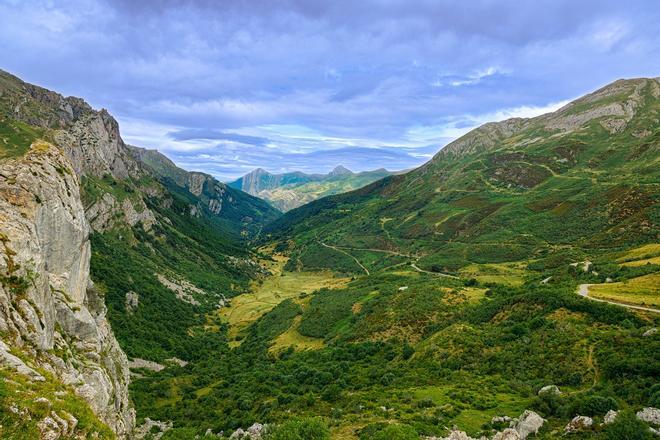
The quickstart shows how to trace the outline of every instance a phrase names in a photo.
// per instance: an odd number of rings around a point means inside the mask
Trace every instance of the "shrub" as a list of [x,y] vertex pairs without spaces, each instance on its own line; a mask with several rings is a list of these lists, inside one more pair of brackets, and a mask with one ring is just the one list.
[[651,436],[649,431],[645,423],[639,420],[633,412],[625,411],[621,411],[616,418],[614,422],[609,425],[605,428],[605,438],[608,440],[640,440],[649,439]]
[[415,430],[409,425],[392,425],[381,422],[368,425],[360,430],[360,434],[359,436],[360,440],[418,440],[419,436]]
[[615,399],[598,395],[591,395],[593,396],[588,396],[576,403],[577,413],[591,416],[604,414],[608,411],[618,409],[618,405]]
[[293,419],[286,422],[275,429],[267,438],[269,440],[326,440],[330,439],[330,434],[327,426],[320,418],[302,418],[300,419]]

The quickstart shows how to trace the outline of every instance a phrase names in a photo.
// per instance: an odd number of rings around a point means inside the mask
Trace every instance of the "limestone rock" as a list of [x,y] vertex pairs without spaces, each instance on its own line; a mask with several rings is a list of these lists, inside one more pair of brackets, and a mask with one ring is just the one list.
[[520,440],[521,438],[517,431],[512,428],[508,428],[501,432],[499,432],[491,439],[494,440]]
[[128,291],[125,296],[125,309],[127,313],[131,313],[135,311],[137,308],[139,304],[139,297],[137,293],[132,291]]
[[[135,428],[133,435],[136,440],[140,440],[145,438],[151,434],[150,438],[154,440],[160,440],[167,431],[171,430],[173,426],[172,422],[164,422],[153,420],[147,417],[142,425]],[[155,433],[153,431],[156,429],[159,431]]]
[[555,385],[548,385],[543,387],[538,391],[538,395],[550,394],[555,395],[561,395],[561,392],[559,388]]
[[577,415],[565,426],[565,433],[573,433],[585,430],[590,428],[593,424],[593,418],[586,416],[581,416]]
[[[78,177],[71,163],[59,148],[44,142],[35,142],[24,156],[0,161],[0,275],[16,282],[0,284],[0,331],[3,335],[0,357],[2,363],[35,380],[42,380],[38,373],[9,352],[9,347],[34,355],[35,367],[47,369],[87,401],[94,412],[122,438],[133,429],[134,412],[129,403],[127,359],[113,335],[106,317],[105,304],[89,278],[90,245],[88,224],[80,197]],[[57,421],[51,414],[40,424],[44,436],[54,438]]]
[[660,425],[660,409],[655,408],[651,407],[645,407],[640,411],[636,413],[637,418],[652,425],[656,426]]
[[517,432],[522,440],[526,439],[530,434],[537,434],[539,429],[541,428],[545,420],[541,416],[534,412],[526,409],[518,419],[514,426],[512,426]]
[[618,411],[610,410],[605,414],[603,424],[606,425],[614,422],[616,418],[618,415]]
[[648,337],[652,336],[656,334],[658,330],[654,327],[644,332],[642,336],[644,337]]

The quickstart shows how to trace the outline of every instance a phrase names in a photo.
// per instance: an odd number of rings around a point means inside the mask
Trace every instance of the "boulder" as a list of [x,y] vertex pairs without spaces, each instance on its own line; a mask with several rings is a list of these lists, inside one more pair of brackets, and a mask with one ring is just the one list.
[[137,308],[139,304],[139,297],[137,293],[133,291],[128,291],[125,296],[125,308],[126,312],[130,314],[137,309]]
[[637,418],[652,425],[656,426],[660,425],[660,409],[655,408],[651,407],[646,407],[640,411],[636,413]]
[[543,387],[538,391],[538,395],[550,394],[557,395],[561,395],[561,391],[560,390],[556,385],[548,385]]
[[516,430],[522,440],[526,439],[530,434],[537,434],[539,429],[541,428],[545,420],[541,416],[534,412],[529,410],[525,410],[512,427]]
[[593,419],[590,417],[577,415],[565,427],[565,433],[572,433],[588,429],[593,425]]
[[648,337],[652,336],[657,333],[657,328],[654,327],[644,332],[642,336],[644,337]]
[[495,435],[492,440],[521,440],[521,438],[519,434],[515,429],[511,428],[508,428],[503,431],[496,434]]
[[611,423],[614,422],[618,414],[618,411],[610,410],[605,414],[603,424],[606,425]]

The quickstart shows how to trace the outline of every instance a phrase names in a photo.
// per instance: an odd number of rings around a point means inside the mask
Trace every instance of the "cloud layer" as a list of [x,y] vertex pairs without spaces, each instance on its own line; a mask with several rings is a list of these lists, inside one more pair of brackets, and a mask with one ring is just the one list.
[[508,1],[477,0],[463,4],[439,0],[367,0],[363,1],[257,0],[247,2],[126,0],[0,0],[0,66],[28,80],[68,94],[84,97],[95,106],[108,108],[120,121],[124,138],[137,145],[160,149],[184,167],[210,172],[222,179],[230,179],[259,166],[274,171],[300,170],[325,172],[339,164],[358,170],[378,168],[403,169],[421,164],[445,143],[484,121],[537,114],[621,77],[660,76],[660,10],[654,1],[566,0]]

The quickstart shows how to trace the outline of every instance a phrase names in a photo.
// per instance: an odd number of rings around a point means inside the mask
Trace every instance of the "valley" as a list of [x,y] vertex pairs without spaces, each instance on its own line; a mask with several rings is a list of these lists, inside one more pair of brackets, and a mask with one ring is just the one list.
[[[267,440],[374,440],[563,438],[576,415],[590,419],[570,437],[615,440],[623,429],[644,437],[654,425],[637,414],[660,407],[658,283],[660,248],[660,82],[654,78],[616,81],[550,114],[486,124],[444,147],[428,164],[404,174],[389,175],[348,192],[323,197],[282,213],[267,202],[204,173],[186,171],[157,151],[125,145],[117,122],[106,110],[97,111],[78,98],[67,98],[0,71],[0,201],[1,205],[0,375],[1,435],[5,438],[131,438],[138,434],[145,439],[237,438],[251,429]],[[610,411],[618,411],[617,421],[605,423]]]

